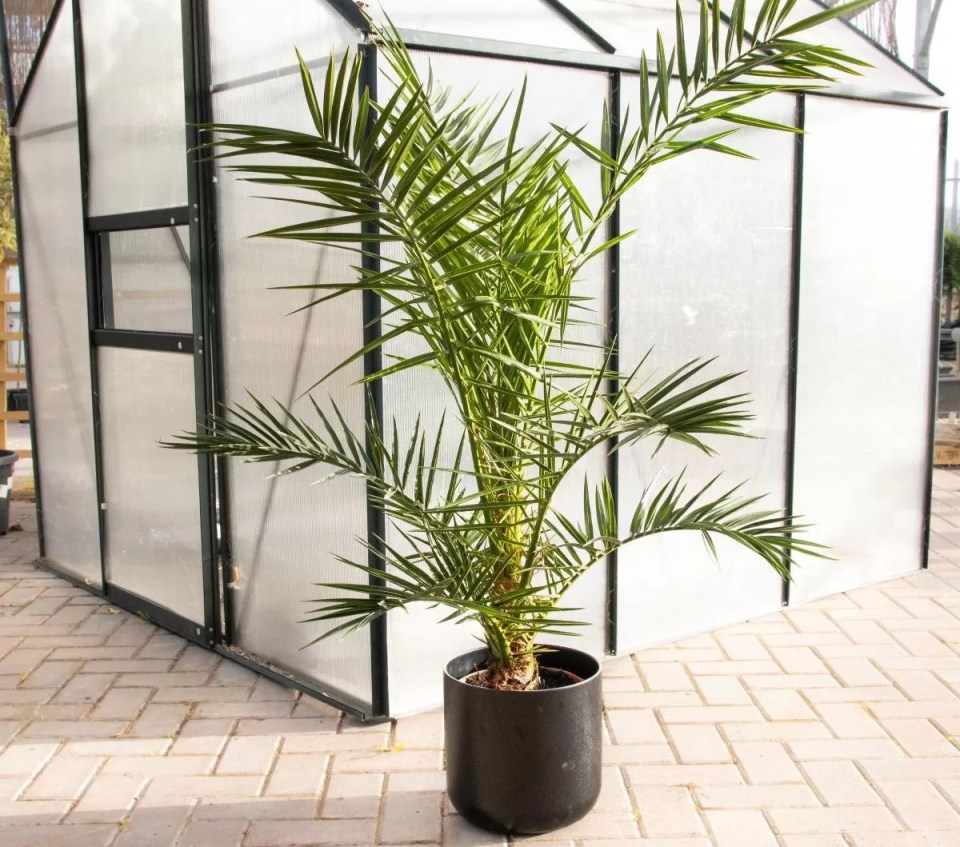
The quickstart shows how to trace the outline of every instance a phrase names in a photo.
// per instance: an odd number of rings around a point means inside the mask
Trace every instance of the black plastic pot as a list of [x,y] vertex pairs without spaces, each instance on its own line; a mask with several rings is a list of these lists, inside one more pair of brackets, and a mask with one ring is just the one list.
[[600,667],[596,659],[580,651],[559,647],[541,657],[541,664],[577,674],[584,681],[570,686],[534,691],[499,691],[467,684],[461,680],[484,663],[488,652],[483,649],[462,655],[447,664],[444,677],[444,695],[447,790],[454,807],[465,819],[482,828],[501,833],[528,835],[550,832],[584,817],[597,801],[601,786],[602,702]]
[[8,533],[9,527],[9,513],[10,495],[12,487],[11,478],[18,455],[15,451],[7,450],[0,450],[0,535]]

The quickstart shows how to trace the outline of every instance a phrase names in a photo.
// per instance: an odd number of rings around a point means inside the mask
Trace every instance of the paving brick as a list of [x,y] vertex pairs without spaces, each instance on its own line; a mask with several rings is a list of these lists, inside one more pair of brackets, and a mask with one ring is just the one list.
[[384,782],[384,775],[377,773],[369,774],[333,774],[330,778],[325,797],[322,814],[324,818],[373,818],[377,816]]
[[398,720],[395,729],[395,743],[411,749],[436,749],[443,746],[443,717],[442,712],[434,711],[428,713]]
[[[148,786],[147,793],[155,800],[171,798],[185,798],[190,799],[202,796],[212,798],[220,796],[229,797],[257,795],[264,779],[256,776],[168,776],[164,775],[155,777]],[[177,757],[171,761],[179,762],[184,757]]]
[[679,761],[687,764],[732,762],[731,752],[715,727],[710,725],[692,724],[679,724],[670,727],[668,733],[675,747]]
[[824,722],[839,739],[857,739],[886,738],[887,734],[874,718],[871,709],[861,704],[840,703],[842,704],[818,704],[815,709],[820,715]]
[[106,692],[91,714],[91,719],[120,719],[131,721],[137,718],[152,696],[152,690],[145,688],[115,688]]
[[633,788],[637,815],[642,833],[647,837],[671,837],[704,835],[705,829],[702,820],[697,812],[689,788],[683,787],[649,786],[644,785]]
[[809,781],[827,805],[834,806],[851,805],[855,806],[880,805],[882,801],[855,765],[848,761],[814,761],[802,763],[802,769]]
[[114,675],[104,674],[82,674],[73,677],[55,696],[51,702],[58,703],[96,703],[110,687],[114,679]]
[[57,738],[70,739],[93,738],[114,738],[120,735],[126,728],[128,724],[122,721],[45,721],[39,720],[30,724],[22,731],[21,736],[25,738]]
[[396,794],[389,794],[384,798],[380,821],[379,840],[383,843],[400,844],[416,842],[440,841],[442,829],[442,809],[443,795],[438,792],[424,793],[412,792],[400,795]]
[[960,815],[928,781],[908,781],[878,782],[877,789],[910,829],[941,830],[951,831],[960,835]]
[[135,721],[126,735],[130,737],[149,738],[175,737],[190,710],[190,706],[183,704],[156,704],[152,703],[145,707],[139,718]]
[[749,782],[753,784],[769,784],[802,782],[802,776],[787,752],[783,744],[777,742],[760,741],[756,742],[731,742],[738,764],[746,775]]
[[375,821],[371,819],[365,820],[345,820],[328,819],[315,821],[311,820],[281,821],[254,821],[251,825],[246,838],[246,847],[309,847],[320,844],[355,845],[369,845],[374,843]]
[[213,756],[115,756],[110,758],[104,766],[102,772],[106,775],[135,775],[144,777],[202,775],[210,773],[215,763]]
[[695,681],[707,705],[752,705],[752,700],[738,678],[722,676],[699,676]]
[[636,710],[609,710],[606,717],[616,744],[640,744],[665,742],[665,736],[654,711],[649,709],[638,709]]
[[176,844],[178,836],[183,830],[189,817],[191,809],[191,804],[169,804],[163,803],[155,804],[149,800],[141,800],[135,809],[125,818],[123,827],[110,847],[169,847]]
[[764,714],[772,721],[798,721],[814,719],[816,715],[805,700],[796,690],[788,689],[771,689],[767,690],[754,690],[753,696],[757,704]]
[[788,742],[790,750],[794,757],[799,761],[820,760],[845,760],[888,759],[897,756],[900,749],[889,739],[852,739],[831,739],[829,740],[800,740]]
[[[421,792],[446,792],[446,773],[442,771],[421,771],[419,772],[399,772],[390,774],[386,790],[390,793]],[[626,806],[620,806],[621,811]]]
[[[58,689],[72,679],[84,663],[77,661],[47,661],[39,664],[29,671],[24,671],[19,674],[19,684],[21,688],[36,689]],[[0,673],[5,672],[0,668]]]
[[189,823],[184,830],[177,843],[177,847],[241,847],[248,825],[246,821],[195,821]]
[[752,847],[779,847],[779,842],[769,826],[762,812],[753,810],[715,810],[704,813],[717,847],[741,847],[748,844]]
[[78,798],[101,766],[102,760],[94,757],[77,757],[56,755],[31,782],[21,796],[26,800],[72,800]]
[[638,786],[674,786],[743,784],[745,781],[740,771],[735,765],[727,764],[688,765],[678,764],[674,765],[650,765],[626,766],[624,769],[629,783],[635,792]]
[[907,754],[914,757],[941,756],[947,756],[955,754],[957,747],[930,721],[923,719],[888,719],[883,721],[883,727],[896,742],[905,750]]
[[348,773],[353,772],[374,772],[387,773],[399,771],[439,770],[441,766],[441,755],[439,751],[411,751],[403,750],[387,752],[378,752],[374,750],[366,751],[344,751],[337,754],[334,759],[333,768],[334,772]]
[[170,755],[197,755],[206,754],[215,756],[219,754],[226,745],[234,724],[233,720],[221,719],[212,720],[196,719],[188,719],[182,724],[170,749]]
[[278,756],[264,791],[265,796],[306,795],[315,795],[319,793],[324,780],[329,758],[324,754],[286,754]]
[[745,785],[699,786],[694,790],[699,806],[704,809],[757,809],[783,807],[817,807],[821,805],[820,801],[807,785],[799,784],[782,784],[778,785]]
[[681,664],[667,664],[640,662],[639,669],[649,691],[694,691],[694,683]]
[[280,740],[278,736],[264,735],[265,736],[237,737],[230,739],[222,755],[216,770],[217,774],[265,774],[269,772],[278,749]]
[[790,809],[786,808],[772,809],[767,812],[780,833],[809,833],[826,835],[861,831],[882,832],[896,831],[902,828],[894,816],[886,809],[880,806],[851,806],[845,807]]
[[93,823],[116,824],[127,815],[146,785],[146,778],[137,776],[120,776],[99,774],[89,785],[66,819],[71,823]]
[[115,829],[99,824],[84,825],[80,824],[58,826],[54,825],[39,825],[25,826],[15,825],[0,825],[0,843],[5,847],[36,847],[50,845],[69,845],[69,847],[103,847],[111,837]]

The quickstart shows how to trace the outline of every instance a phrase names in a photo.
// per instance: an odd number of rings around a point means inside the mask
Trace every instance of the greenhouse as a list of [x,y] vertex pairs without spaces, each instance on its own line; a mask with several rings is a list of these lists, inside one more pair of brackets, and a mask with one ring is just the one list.
[[[639,89],[640,53],[656,56],[656,32],[673,33],[675,10],[669,0],[387,0],[369,5],[339,0],[59,0],[12,116],[42,557],[45,566],[185,637],[364,718],[411,713],[439,703],[442,663],[476,645],[474,629],[442,621],[446,612],[426,606],[380,619],[367,629],[313,644],[323,625],[300,623],[321,582],[354,578],[337,558],[392,532],[361,481],[344,477],[318,485],[322,471],[278,478],[267,466],[164,450],[159,443],[198,426],[216,409],[253,395],[294,405],[333,366],[381,330],[381,303],[361,292],[304,311],[315,291],[269,289],[356,277],[353,257],[325,247],[249,236],[303,219],[296,207],[259,198],[264,192],[197,152],[202,123],[261,124],[311,132],[295,51],[321,77],[329,55],[361,50],[365,83],[376,97],[391,89],[366,17],[395,25],[420,71],[460,95],[499,96],[527,86],[521,136],[533,140],[552,125],[585,130],[600,145],[602,107],[625,117]],[[596,656],[627,653],[925,567],[935,402],[945,110],[940,92],[844,22],[830,21],[816,35],[870,63],[861,74],[808,94],[778,93],[755,105],[755,118],[797,126],[796,135],[743,126],[737,141],[754,160],[697,152],[660,167],[620,206],[618,227],[638,231],[579,281],[599,305],[596,334],[616,338],[620,368],[629,372],[647,353],[666,366],[712,356],[718,369],[745,372],[738,387],[753,396],[752,439],[732,439],[714,460],[668,445],[655,458],[645,446],[590,457],[583,473],[609,477],[625,515],[658,474],[686,473],[695,483],[722,474],[812,524],[834,560],[805,560],[788,583],[741,548],[718,543],[719,567],[698,537],[680,534],[641,541],[614,553],[577,583],[566,599],[590,625],[578,643]],[[423,367],[383,381],[375,403],[358,383],[372,363],[363,357],[323,386],[360,433],[368,421],[404,430],[453,408],[435,374]],[[595,179],[590,161],[573,158],[569,168],[588,193]],[[4,2],[5,78],[10,79],[9,35],[16,2]],[[691,34],[699,28],[700,3],[680,0]],[[796,15],[818,11],[814,0],[799,0]],[[582,489],[563,491],[576,510]]]

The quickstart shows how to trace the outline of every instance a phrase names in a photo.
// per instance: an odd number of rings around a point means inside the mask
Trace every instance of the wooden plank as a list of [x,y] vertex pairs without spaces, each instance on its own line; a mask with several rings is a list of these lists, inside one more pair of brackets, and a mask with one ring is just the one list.
[[20,302],[21,298],[21,294],[18,292],[0,292],[0,302]]
[[10,342],[11,341],[20,341],[24,338],[22,332],[4,332],[0,334],[0,341]]
[[29,411],[0,411],[0,421],[25,421],[29,420]]
[[0,383],[19,382],[27,382],[26,370],[20,371],[6,371],[0,372]]
[[22,449],[16,451],[19,458],[26,459],[32,459],[33,455],[33,451],[30,449]]

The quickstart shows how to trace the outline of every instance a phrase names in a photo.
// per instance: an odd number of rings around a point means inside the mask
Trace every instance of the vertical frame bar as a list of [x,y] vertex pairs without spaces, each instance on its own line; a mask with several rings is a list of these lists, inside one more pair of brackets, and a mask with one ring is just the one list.
[[[200,0],[181,0],[184,76],[188,200],[189,212],[190,264],[193,322],[195,396],[198,428],[205,426],[215,407],[212,361],[215,346],[211,337],[211,293],[209,283],[216,266],[215,243],[215,222],[210,213],[210,163],[201,161],[199,147],[201,140],[199,125],[210,120],[211,107],[204,3]],[[220,582],[218,568],[216,475],[213,456],[198,454],[198,470],[203,592],[204,596],[204,642],[209,645],[215,643],[220,635]]]
[[[805,94],[799,93],[796,99],[796,125],[799,131],[795,136],[793,193],[794,195],[792,257],[788,327],[789,348],[788,353],[788,377],[785,439],[786,443],[784,508],[788,516],[793,514],[794,500],[799,339],[801,270],[802,266],[802,224],[804,173]],[[781,606],[787,606],[790,602],[791,581],[788,577],[782,581]],[[791,564],[788,557],[784,563],[789,574]]]
[[[45,555],[39,445],[36,436],[36,406],[33,393],[35,385],[33,371],[31,365],[27,278],[20,209],[19,171],[17,161],[17,140],[12,130],[11,123],[14,113],[15,101],[9,50],[5,3],[0,0],[0,64],[2,68],[7,119],[8,138],[10,150],[14,200],[14,216],[19,264],[18,268],[20,281],[22,341],[27,381],[28,408],[32,411],[28,418],[31,441],[39,552],[40,558]],[[59,5],[53,9],[48,26],[52,24],[54,15],[59,13]]]
[[93,419],[93,435],[100,543],[101,571],[102,584],[104,593],[108,592],[106,513],[102,451],[102,441],[99,378],[97,351],[93,338],[93,332],[98,326],[100,315],[100,288],[97,276],[97,265],[95,236],[86,224],[89,214],[89,177],[90,169],[84,48],[80,0],[72,0],[74,24],[74,42],[80,171],[87,292],[90,367]]
[[924,503],[921,558],[921,569],[929,569],[930,536],[932,512],[932,493],[939,370],[939,334],[943,270],[943,247],[945,220],[945,200],[948,126],[948,113],[941,112],[937,175],[938,184],[935,235],[934,289],[932,302],[929,409],[927,455],[928,463],[926,477],[926,499]]
[[[372,712],[374,717],[389,714],[387,621],[382,615],[370,624],[371,678]],[[367,484],[367,519],[368,563],[371,567],[383,569],[384,565],[382,553],[385,534],[385,518],[382,509],[373,504],[377,493],[375,486]],[[375,291],[363,290],[363,340],[365,346],[381,335],[381,302]],[[382,383],[378,380],[367,385],[365,401],[365,416],[367,427],[377,432],[383,433],[383,414]],[[363,59],[361,73],[361,92],[365,87],[374,103],[377,98],[377,83],[378,67],[376,46],[368,42],[360,46]],[[379,273],[381,267],[379,242],[375,241],[363,241],[362,266],[365,272]],[[382,368],[382,350],[378,347],[364,355],[364,373],[366,377]],[[362,227],[363,234],[376,234],[379,228],[374,222],[363,222]],[[382,580],[370,576],[371,585],[382,585]],[[376,118],[372,113],[369,118],[371,124]],[[368,448],[370,439],[368,433],[367,440]]]
[[[614,244],[607,254],[606,301],[607,305],[604,344],[609,351],[607,366],[611,372],[619,373],[619,296],[621,252],[619,244]],[[618,550],[614,549],[606,557],[606,649],[608,654],[615,655],[618,648],[618,629],[617,624],[619,559]],[[616,152],[620,146],[622,73],[613,70],[609,76],[610,152]],[[613,437],[608,445],[607,462],[607,479],[612,491],[615,509],[619,511],[619,453],[617,449],[617,438]],[[608,222],[607,239],[617,238],[621,233],[620,206],[619,200]],[[614,396],[619,389],[619,378],[610,378],[608,386],[609,393]]]

